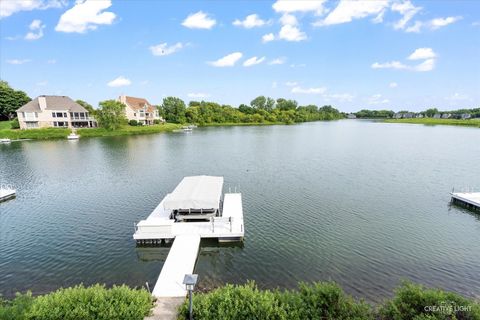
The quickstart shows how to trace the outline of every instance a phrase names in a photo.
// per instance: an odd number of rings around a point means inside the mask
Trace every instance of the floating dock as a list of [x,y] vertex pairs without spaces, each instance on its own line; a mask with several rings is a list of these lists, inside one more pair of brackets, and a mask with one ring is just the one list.
[[452,198],[452,202],[456,204],[459,204],[470,209],[476,210],[480,210],[480,192],[452,192],[451,194]]
[[201,237],[197,235],[178,235],[175,239],[164,264],[161,272],[153,290],[152,295],[158,298],[165,297],[185,297],[187,293],[185,286],[183,282],[185,275],[193,273],[199,249]]
[[16,190],[8,188],[0,188],[0,202],[6,201],[15,197],[16,195]]
[[242,197],[240,193],[225,193],[222,200],[223,177],[203,176],[184,177],[172,193],[168,193],[165,197],[147,218],[135,224],[135,232],[133,237],[137,244],[159,244],[174,241],[152,293],[154,297],[165,298],[185,297],[187,293],[183,280],[186,274],[193,274],[200,244],[201,238],[217,238],[219,242],[230,242],[243,240],[244,232]]

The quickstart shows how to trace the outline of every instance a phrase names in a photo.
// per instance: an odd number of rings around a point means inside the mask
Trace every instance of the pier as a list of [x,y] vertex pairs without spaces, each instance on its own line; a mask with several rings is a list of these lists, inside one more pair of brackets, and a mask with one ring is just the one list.
[[[167,194],[159,204],[146,219],[138,222],[135,226],[134,240],[139,244],[154,245],[173,242],[152,293],[153,296],[159,298],[159,305],[172,304],[178,304],[182,302],[187,293],[185,286],[183,282],[185,275],[193,273],[202,238],[216,238],[220,242],[243,241],[244,231],[242,197],[240,193],[225,193],[222,198],[223,177],[202,176],[184,177],[172,193]],[[164,306],[157,308],[165,310]]]
[[480,210],[480,192],[453,192],[451,193],[452,199],[452,203],[458,204],[473,210]]

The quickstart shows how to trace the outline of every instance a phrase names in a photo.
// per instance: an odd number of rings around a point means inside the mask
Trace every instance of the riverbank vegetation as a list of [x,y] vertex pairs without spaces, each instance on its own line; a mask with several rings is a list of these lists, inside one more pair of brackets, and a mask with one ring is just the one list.
[[[81,137],[92,137],[115,136],[135,135],[168,132],[181,128],[180,124],[166,123],[162,124],[147,126],[135,126],[123,125],[115,130],[109,130],[105,128],[94,128],[78,129],[77,132]],[[0,129],[0,138],[9,138],[13,140],[22,139],[33,139],[37,140],[48,139],[65,139],[71,132],[71,130],[66,128],[40,128],[42,129],[22,130]]]
[[201,101],[191,101],[187,107],[184,101],[176,97],[170,97],[164,98],[162,105],[158,106],[161,115],[167,122],[180,123],[194,123],[202,126],[212,124],[246,124],[279,123],[290,124],[309,121],[330,120],[340,119],[344,117],[339,111],[331,106],[318,107],[312,104],[304,106],[299,106],[297,101],[280,98],[275,100],[269,97],[259,96],[251,101],[249,105],[242,104],[237,108],[227,105],[222,105],[215,102]]
[[[421,285],[405,282],[395,290],[394,296],[377,305],[373,305],[349,296],[335,282],[321,282],[309,284],[301,283],[297,290],[260,290],[253,281],[243,285],[227,285],[206,293],[194,293],[193,298],[193,311],[195,319],[268,319],[289,320],[318,319],[401,320],[405,319],[422,320],[449,320],[453,319],[480,320],[480,303],[457,294],[437,289],[426,288]],[[30,293],[22,294],[18,293],[13,300],[0,300],[0,319],[10,320],[17,319],[55,320],[66,319],[141,319],[149,314],[153,304],[152,296],[145,290],[131,289],[124,285],[108,289],[98,284],[90,287],[78,286],[59,290],[42,296],[34,297]],[[188,300],[179,308],[178,319],[188,319]]]
[[436,125],[450,125],[461,126],[480,127],[480,118],[476,119],[467,119],[463,120],[459,119],[452,119],[420,118],[408,118],[406,119],[385,119],[384,122],[391,123],[402,123],[413,124]]
[[[474,319],[480,319],[480,304],[456,294],[434,289],[427,289],[420,285],[404,282],[395,292],[395,296],[374,307],[361,300],[356,300],[345,294],[337,284],[330,282],[322,282],[309,285],[300,283],[298,290],[259,290],[252,281],[244,285],[228,285],[207,293],[195,294],[193,298],[194,312],[194,318],[198,320],[205,319],[286,319],[290,320],[311,319],[331,319],[393,320],[414,319],[420,320]],[[179,319],[186,319],[188,315],[188,305],[186,301],[179,309]]]
[[56,291],[42,296],[34,297],[30,293],[24,294],[18,294],[14,300],[9,301],[0,299],[0,319],[7,320],[27,320],[31,319],[42,320],[98,320],[123,319],[140,320],[149,314],[153,304],[153,300],[149,292],[145,290],[132,289],[124,285],[120,286],[114,286],[110,289],[105,288],[105,286],[99,284],[89,287],[85,287],[81,285],[70,288],[60,289]]

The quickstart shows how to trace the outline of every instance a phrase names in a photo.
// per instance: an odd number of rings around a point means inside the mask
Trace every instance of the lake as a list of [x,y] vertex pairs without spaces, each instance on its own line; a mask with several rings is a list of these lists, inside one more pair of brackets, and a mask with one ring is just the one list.
[[403,278],[467,295],[480,297],[480,215],[451,205],[449,193],[453,188],[472,187],[480,191],[480,130],[476,128],[390,124],[357,120],[332,121],[285,126],[215,127],[195,129],[192,133],[174,133],[126,137],[86,138],[75,141],[29,141],[0,145],[0,182],[12,184],[17,190],[17,198],[0,204],[0,294],[10,298],[17,291],[30,290],[37,295],[70,285],[99,283],[141,286],[148,282],[153,287],[168,253],[168,247],[136,247],[133,239],[134,223],[147,217],[168,192],[172,191],[184,176],[205,174],[225,176],[224,192],[236,188],[242,192],[245,222],[245,240],[242,246],[222,246],[213,241],[203,241],[195,271],[199,274],[199,287],[210,288],[226,283],[243,283],[251,278],[262,288],[294,288],[299,281],[336,281],[350,294],[376,303],[390,294]]

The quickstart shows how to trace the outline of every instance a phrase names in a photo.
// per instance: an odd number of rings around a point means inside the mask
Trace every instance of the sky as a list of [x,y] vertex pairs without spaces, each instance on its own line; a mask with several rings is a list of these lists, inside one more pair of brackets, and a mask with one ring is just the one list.
[[228,1],[76,0],[0,0],[0,78],[33,97],[40,95],[65,95],[88,102],[96,107],[100,101],[117,98],[121,94],[147,98],[152,104],[161,104],[163,97],[176,96],[186,101],[205,100],[238,106],[260,95],[298,100],[299,104],[332,105],[344,112],[357,111],[364,108],[419,111],[434,107],[444,110],[480,107],[480,1],[350,0]]

